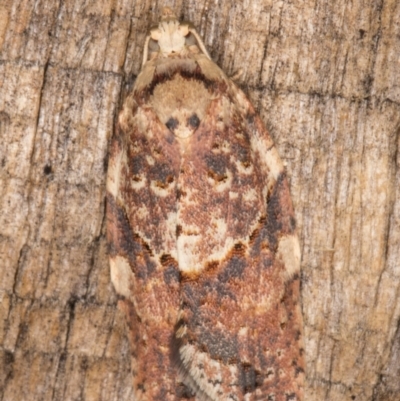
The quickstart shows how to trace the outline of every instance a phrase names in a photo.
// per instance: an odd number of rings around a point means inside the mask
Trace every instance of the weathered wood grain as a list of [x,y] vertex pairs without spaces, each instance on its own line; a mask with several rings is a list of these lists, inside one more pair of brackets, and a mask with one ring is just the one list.
[[329,400],[400,401],[400,322],[400,5],[397,0],[356,1],[307,1],[207,2],[94,1],[4,0],[0,3],[0,372],[0,400],[131,400],[130,358],[122,314],[116,309],[117,300],[110,283],[104,236],[104,196],[108,141],[121,103],[140,68],[142,48],[147,29],[157,21],[160,6],[168,5],[195,24],[213,58],[230,75],[240,69],[244,70],[238,82],[256,104],[275,141],[288,170],[302,245],[302,290],[307,358],[307,401]]

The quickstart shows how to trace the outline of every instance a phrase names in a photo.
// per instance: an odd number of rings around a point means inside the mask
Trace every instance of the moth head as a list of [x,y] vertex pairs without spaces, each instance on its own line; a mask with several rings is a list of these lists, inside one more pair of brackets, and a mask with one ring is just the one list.
[[162,12],[158,26],[151,28],[148,36],[146,40],[143,59],[143,65],[150,59],[161,57],[165,58],[186,55],[192,53],[204,53],[209,59],[210,57],[200,37],[190,22],[179,22],[176,16],[169,7],[165,7]]

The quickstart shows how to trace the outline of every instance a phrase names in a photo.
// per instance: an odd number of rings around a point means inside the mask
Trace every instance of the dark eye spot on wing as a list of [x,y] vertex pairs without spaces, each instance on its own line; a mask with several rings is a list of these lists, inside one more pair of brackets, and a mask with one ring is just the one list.
[[177,127],[179,125],[179,121],[175,118],[171,117],[165,124],[167,128],[173,132]]
[[196,129],[197,129],[200,124],[200,120],[196,113],[194,113],[191,117],[187,119],[187,124],[192,127]]

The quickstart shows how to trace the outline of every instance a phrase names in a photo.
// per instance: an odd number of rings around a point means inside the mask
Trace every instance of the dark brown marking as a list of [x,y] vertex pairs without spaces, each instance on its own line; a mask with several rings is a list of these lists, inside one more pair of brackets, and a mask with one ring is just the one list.
[[158,156],[162,154],[162,149],[158,147],[153,149],[154,154],[156,154]]
[[196,395],[187,387],[187,386],[182,383],[179,383],[177,386],[176,391],[176,395],[178,399],[190,399]]
[[239,255],[234,254],[228,261],[225,266],[224,270],[217,276],[221,283],[225,283],[233,279],[242,277],[244,271],[247,266],[247,263],[245,259]]
[[246,248],[242,243],[236,243],[232,251],[235,255],[241,255],[243,256],[245,254]]
[[180,279],[182,283],[190,282],[194,282],[199,278],[199,274],[201,273],[195,272],[181,272],[180,275]]
[[243,394],[250,393],[257,390],[255,389],[262,385],[263,381],[262,374],[257,370],[250,364],[246,363],[242,363],[238,365],[239,371],[239,384],[242,390]]
[[198,341],[205,349],[209,354],[212,359],[216,360],[220,360],[226,364],[233,364],[237,363],[238,359],[238,343],[236,337],[230,336],[222,331],[217,329],[213,329],[209,327],[200,326],[198,330]]
[[226,176],[228,175],[224,174],[219,175],[217,174],[213,171],[208,171],[208,176],[217,182],[222,182],[226,181],[228,177]]
[[210,261],[212,262],[208,262],[205,269],[207,273],[214,273],[217,269],[218,268],[220,263],[217,261]]
[[305,370],[301,367],[297,366],[295,369],[295,377],[297,377],[301,374],[305,372]]
[[153,256],[153,254],[150,247],[138,234],[134,234],[134,237],[137,242],[141,244],[141,245],[145,250],[148,255]]
[[173,132],[178,126],[179,125],[179,121],[176,119],[177,118],[171,117],[165,124],[167,128]]
[[251,234],[249,238],[249,244],[252,245],[253,245],[254,242],[256,237],[258,236],[260,232],[260,228],[256,228]]
[[[196,80],[203,83],[206,89],[212,91],[216,90],[221,83],[219,81],[211,80],[207,79],[203,73],[202,73],[201,69],[198,65],[195,70],[190,70],[181,69],[180,71],[180,75],[184,78],[188,79],[189,80]],[[227,85],[224,82],[225,86]]]
[[174,180],[175,179],[171,176],[168,176],[165,182],[157,181],[156,180],[156,184],[155,182],[156,187],[164,189],[168,188],[168,187]]
[[157,181],[161,183],[163,184],[161,185],[167,185],[171,184],[174,180],[174,176],[175,174],[170,165],[169,165],[165,163],[157,163],[153,166],[150,167],[152,168],[147,168],[147,177],[151,180]]
[[142,155],[137,155],[133,157],[132,157],[129,164],[130,168],[131,175],[134,176],[140,175],[142,172],[146,170],[146,167],[147,163],[144,156]]
[[180,274],[178,269],[177,266],[171,265],[169,265],[163,274],[164,280],[167,285],[169,285],[173,283],[178,283],[180,280]]
[[[283,234],[292,234],[294,230],[292,221],[293,215],[293,210],[290,201],[287,182],[285,173],[281,173],[278,178],[272,191],[267,200],[267,217],[265,225],[260,236],[262,239],[267,238],[271,250],[276,250],[279,237]],[[289,205],[287,203],[289,199]]]
[[200,120],[196,113],[194,113],[189,119],[188,117],[187,124],[196,129],[198,128],[200,124]]
[[188,70],[183,68],[178,69],[172,72],[168,71],[163,74],[154,74],[151,83],[141,91],[138,95],[136,99],[138,104],[143,104],[147,103],[149,97],[152,95],[155,88],[158,85],[168,81],[174,79],[175,74],[180,74],[184,78],[190,80],[196,80],[203,83],[206,89],[208,89],[211,93],[217,90],[221,91],[225,91],[227,86],[224,81],[219,81],[207,79],[198,65],[194,70],[192,69]]
[[176,196],[177,200],[181,200],[180,199],[185,197],[186,196],[186,192],[179,189],[177,189],[176,192]]
[[213,174],[217,176],[225,176],[226,174],[226,169],[228,161],[227,162],[226,158],[220,155],[207,154],[205,157],[205,162],[209,169],[212,173]]
[[180,275],[178,263],[177,262],[171,255],[167,254],[163,254],[160,258],[160,262],[162,266],[166,268],[163,274],[164,280],[165,281],[167,285],[171,285],[173,283],[179,283],[180,279]]
[[172,265],[170,264],[177,265],[177,263],[173,257],[171,255],[167,254],[163,254],[160,258],[160,262],[163,266]]

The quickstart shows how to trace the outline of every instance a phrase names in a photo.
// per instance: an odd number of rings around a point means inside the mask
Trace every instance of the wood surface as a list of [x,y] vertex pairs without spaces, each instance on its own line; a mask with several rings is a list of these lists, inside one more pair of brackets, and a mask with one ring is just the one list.
[[0,401],[41,400],[132,401],[129,349],[123,314],[117,309],[117,298],[110,282],[105,236],[105,183],[108,143],[119,110],[140,69],[142,49],[147,30],[156,23],[161,6],[171,6],[182,18],[193,21],[214,60],[230,75],[242,70],[238,83],[254,103],[274,139],[288,170],[302,247],[302,297],[305,326],[307,373],[306,401],[400,401],[400,4],[397,0],[237,1],[180,1],[86,0],[0,0]]

